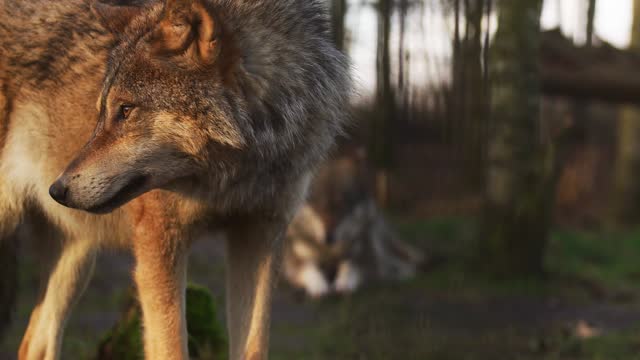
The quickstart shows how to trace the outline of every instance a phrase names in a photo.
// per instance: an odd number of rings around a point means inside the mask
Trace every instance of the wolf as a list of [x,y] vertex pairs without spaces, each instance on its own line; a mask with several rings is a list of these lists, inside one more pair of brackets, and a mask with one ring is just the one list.
[[362,147],[345,146],[340,153],[320,168],[311,187],[309,199],[299,210],[288,228],[284,256],[284,276],[294,287],[304,290],[309,297],[318,298],[334,293],[342,294],[354,292],[366,282],[378,279],[403,280],[414,276],[426,262],[425,256],[421,251],[402,241],[375,202],[367,180],[370,176],[367,165],[366,151]]
[[35,223],[38,236],[61,245],[60,251],[53,252],[47,285],[32,313],[18,353],[19,359],[59,359],[64,324],[92,274],[96,253],[102,248],[119,247],[132,250],[135,260],[134,277],[143,314],[145,356],[149,359],[188,359],[185,317],[185,293],[187,250],[194,239],[219,230],[226,235],[228,297],[227,302],[230,359],[265,359],[268,355],[270,300],[286,228],[304,197],[315,168],[325,156],[346,121],[345,111],[351,90],[348,59],[332,45],[326,6],[318,0],[193,0],[141,1],[111,0],[22,1],[0,0],[0,237],[9,239],[22,222]]

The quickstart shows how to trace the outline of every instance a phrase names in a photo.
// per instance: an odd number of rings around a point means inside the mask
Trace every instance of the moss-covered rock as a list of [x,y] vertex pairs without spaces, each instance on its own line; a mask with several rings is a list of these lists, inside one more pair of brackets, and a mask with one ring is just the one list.
[[206,288],[195,285],[189,285],[187,289],[187,305],[186,310],[189,339],[189,348],[191,357],[201,359],[219,359],[226,358],[227,343],[223,328],[217,319],[217,313],[215,304],[212,296]]
[[[187,306],[186,310],[187,316],[188,340],[189,350],[191,358],[204,360],[215,359],[226,359],[226,340],[223,329],[217,319],[216,307],[213,298],[207,289],[196,285],[188,285],[186,296]],[[141,310],[132,290],[128,297],[127,305],[122,317],[100,344],[97,359],[102,360],[131,360],[144,359],[143,350],[141,324]]]

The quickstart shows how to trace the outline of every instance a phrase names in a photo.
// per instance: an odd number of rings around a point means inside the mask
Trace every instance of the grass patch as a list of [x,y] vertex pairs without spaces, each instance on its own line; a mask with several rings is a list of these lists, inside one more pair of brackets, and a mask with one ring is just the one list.
[[[582,339],[574,334],[574,320],[556,319],[549,299],[561,304],[577,318],[590,315],[591,304],[606,304],[616,309],[636,298],[639,273],[637,263],[640,258],[640,231],[604,234],[562,230],[555,230],[550,238],[547,259],[547,277],[531,279],[497,279],[475,271],[470,263],[474,251],[476,223],[466,219],[438,219],[427,222],[399,224],[399,230],[404,238],[427,251],[428,255],[441,260],[425,273],[408,282],[376,284],[348,298],[327,300],[309,305],[314,315],[311,325],[293,327],[277,323],[273,333],[279,338],[288,337],[298,346],[274,348],[274,359],[392,359],[484,360],[488,359],[559,360],[595,360],[640,359],[640,329],[607,330],[592,339]],[[550,319],[538,320],[546,316]]]
[[552,277],[567,278],[583,284],[589,288],[592,295],[600,300],[632,301],[638,297],[638,285],[640,278],[640,268],[637,263],[640,258],[640,230],[625,232],[597,233],[588,233],[564,230],[554,231],[551,239],[547,256],[547,268]]
[[640,229],[624,232],[595,233],[558,229],[552,231],[549,241],[546,258],[546,276],[542,278],[510,278],[498,279],[478,271],[474,266],[475,252],[478,241],[476,237],[477,223],[472,219],[444,218],[425,222],[405,223],[399,225],[399,231],[407,239],[423,249],[427,249],[427,254],[434,259],[434,264],[427,276],[421,277],[411,285],[432,289],[457,293],[461,296],[470,298],[487,296],[516,294],[521,295],[553,295],[575,301],[606,300],[621,302],[631,302],[640,296],[637,284],[640,283],[640,268],[637,263],[640,258]]

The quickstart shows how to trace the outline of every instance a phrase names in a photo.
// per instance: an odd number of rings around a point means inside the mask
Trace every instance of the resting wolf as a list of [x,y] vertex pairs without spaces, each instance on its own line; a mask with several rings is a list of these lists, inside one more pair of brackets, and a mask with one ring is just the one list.
[[404,279],[414,276],[425,261],[422,252],[401,240],[373,199],[368,181],[369,171],[367,167],[366,152],[361,149],[350,149],[346,147],[340,155],[325,163],[319,170],[310,192],[309,200],[298,212],[289,226],[284,254],[284,273],[287,280],[294,286],[304,290],[310,297],[320,297],[333,293],[348,293],[354,291],[365,283],[377,279]]
[[62,334],[66,319],[90,277],[96,253],[101,247],[123,246],[132,250],[136,260],[134,276],[144,317],[145,356],[150,359],[188,359],[184,312],[187,253],[191,240],[209,231],[222,230],[226,234],[228,258],[228,317],[231,359],[258,359],[267,358],[269,311],[272,284],[286,227],[305,194],[312,172],[341,130],[350,87],[347,61],[331,44],[326,11],[319,0],[193,0],[92,2],[88,0],[44,1],[0,1],[0,234],[7,239],[24,219],[39,223],[38,233],[64,245],[52,264],[45,291],[33,312],[19,351],[19,359],[59,359]]

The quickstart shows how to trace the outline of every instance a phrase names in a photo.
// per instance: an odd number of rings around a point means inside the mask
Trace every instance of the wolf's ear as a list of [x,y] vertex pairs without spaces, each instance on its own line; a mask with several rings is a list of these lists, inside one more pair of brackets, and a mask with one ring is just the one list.
[[114,34],[122,33],[135,17],[139,15],[143,11],[144,7],[139,1],[133,0],[94,0],[91,5],[92,10],[99,20],[102,25]]
[[216,60],[221,50],[220,37],[220,26],[212,10],[202,0],[167,0],[164,16],[151,41],[152,49],[156,54],[191,60],[200,65],[212,65]]

